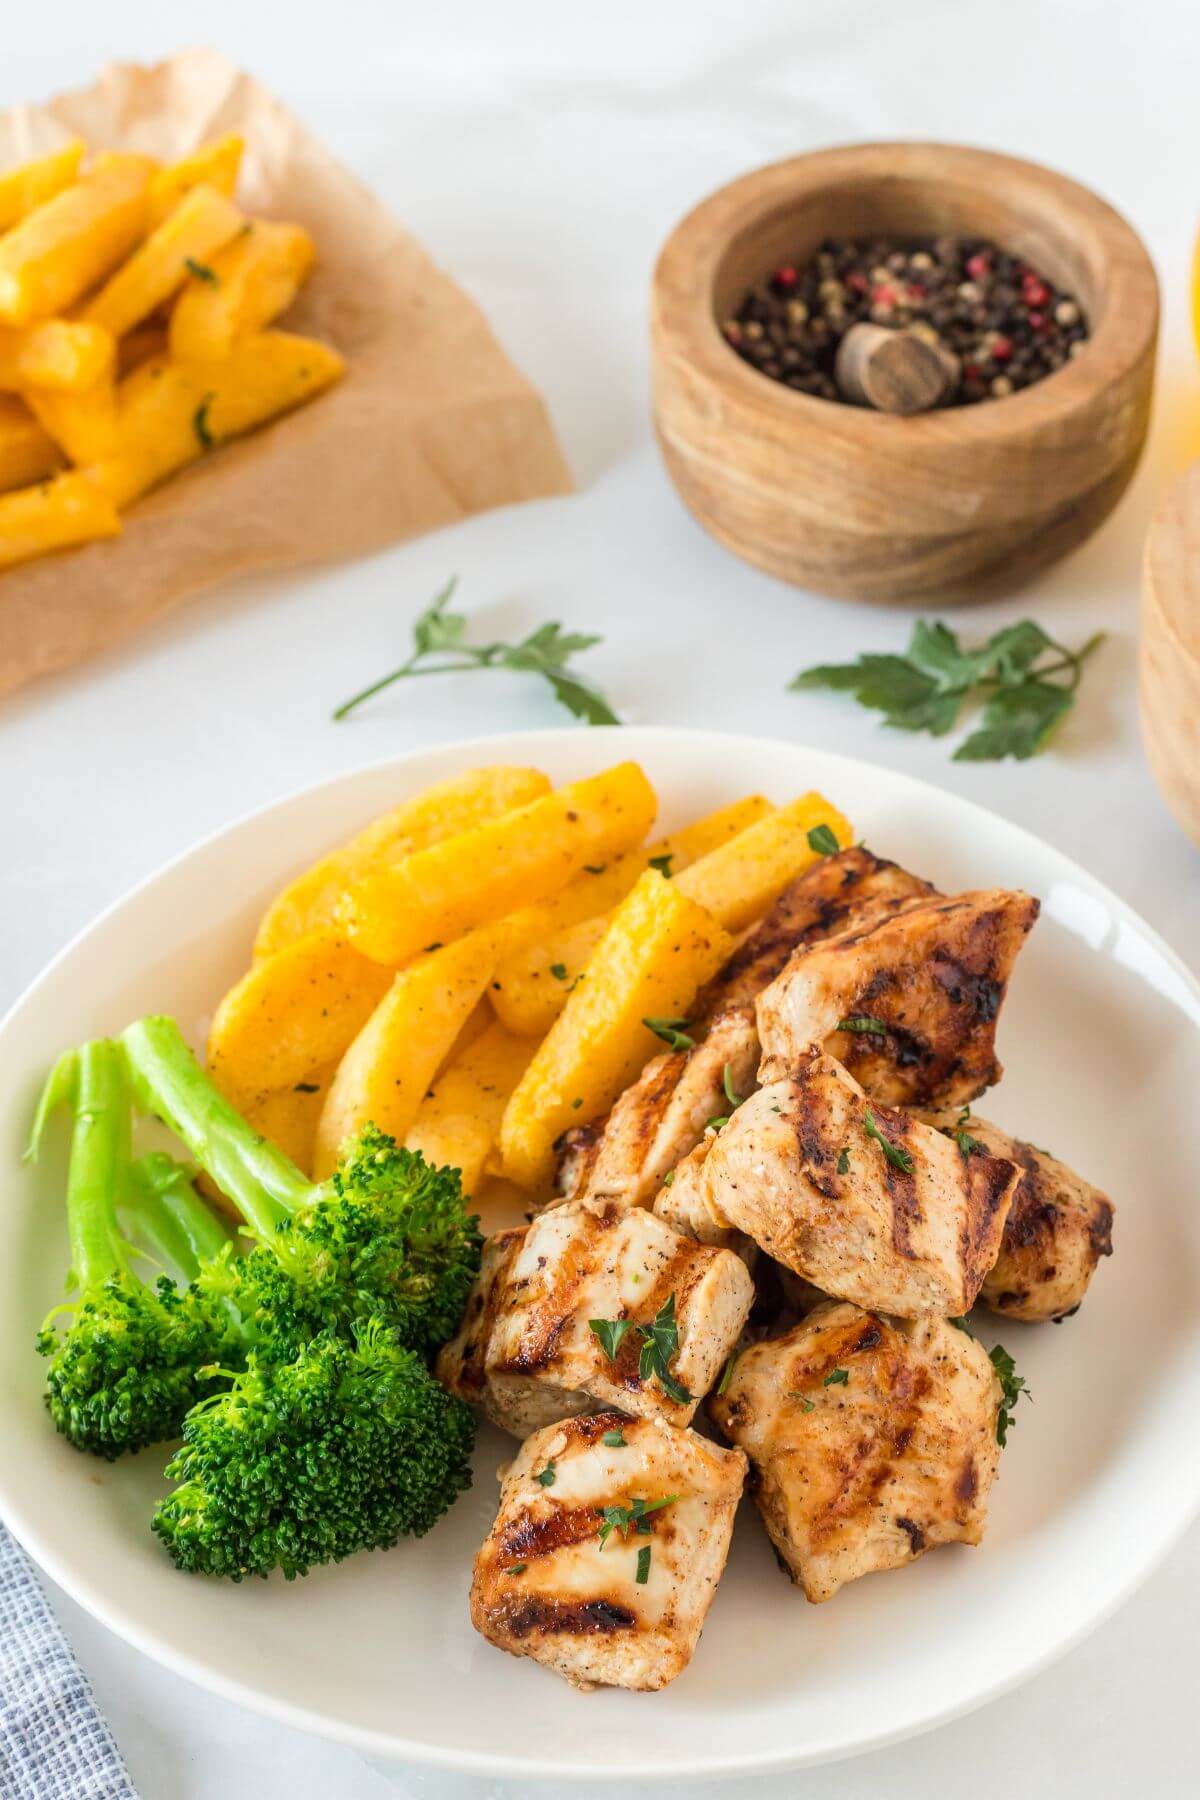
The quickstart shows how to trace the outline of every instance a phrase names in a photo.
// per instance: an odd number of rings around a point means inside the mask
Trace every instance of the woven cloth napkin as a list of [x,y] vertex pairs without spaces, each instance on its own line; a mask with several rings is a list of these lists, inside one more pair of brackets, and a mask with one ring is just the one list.
[[97,1709],[93,1693],[52,1612],[30,1562],[5,1529],[0,1524],[0,1795],[5,1800],[138,1800],[110,1728]]

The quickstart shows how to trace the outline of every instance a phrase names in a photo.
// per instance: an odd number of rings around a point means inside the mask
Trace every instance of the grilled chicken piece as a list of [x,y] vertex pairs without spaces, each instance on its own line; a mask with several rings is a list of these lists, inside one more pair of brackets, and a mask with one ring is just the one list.
[[[450,1390],[481,1406],[495,1423],[518,1436],[598,1406],[618,1406],[630,1414],[662,1416],[675,1425],[687,1426],[738,1338],[753,1302],[753,1282],[741,1259],[683,1237],[646,1210],[569,1203],[542,1214],[530,1226],[501,1234],[486,1246],[481,1276],[471,1296],[458,1334],[438,1355],[437,1374]],[[591,1320],[630,1321],[647,1328],[672,1296],[679,1344],[667,1372],[691,1397],[684,1402],[669,1396],[655,1373],[639,1374],[642,1333],[627,1330],[612,1361],[590,1326]]]
[[935,891],[923,880],[859,848],[824,859],[790,885],[697,999],[688,1032],[701,1041],[691,1050],[656,1057],[616,1104],[602,1126],[583,1126],[567,1134],[558,1170],[557,1193],[564,1198],[597,1197],[627,1205],[650,1205],[665,1175],[701,1140],[709,1118],[728,1112],[725,1081],[743,1098],[753,1090],[760,1049],[753,1009],[758,993],[781,971],[794,951],[851,926],[888,917],[898,906]]
[[992,1156],[1004,1158],[1023,1170],[1006,1219],[999,1257],[984,1280],[979,1297],[993,1312],[1030,1323],[1059,1320],[1074,1312],[1082,1302],[1100,1258],[1111,1254],[1114,1207],[1108,1197],[1051,1155],[975,1116],[944,1112],[929,1116],[930,1122],[955,1139],[961,1131]]
[[763,1087],[736,1111],[703,1157],[676,1171],[671,1194],[694,1182],[699,1191],[687,1203],[723,1226],[744,1232],[771,1256],[830,1295],[911,1318],[928,1313],[965,1315],[999,1254],[1004,1225],[1020,1169],[985,1154],[963,1159],[956,1144],[907,1114],[873,1105],[840,1063],[820,1054],[789,1078]]
[[968,1102],[1001,1076],[994,1048],[995,1026],[1013,963],[1039,912],[1039,902],[1022,893],[995,890],[904,903],[891,917],[849,931],[794,956],[782,974],[758,997],[757,1016],[764,1056],[759,1078],[766,1082],[794,1067],[814,1045],[823,1047],[845,1064],[872,1097],[888,1105],[933,1107]]
[[760,1047],[752,1009],[744,1008],[716,1019],[706,1039],[691,1050],[655,1058],[615,1104],[587,1165],[583,1186],[572,1197],[625,1206],[649,1206],[668,1172],[700,1141],[710,1120],[731,1110],[726,1086],[742,1099],[755,1087]]
[[885,918],[904,901],[937,894],[931,884],[862,848],[851,848],[821,860],[788,886],[770,910],[748,933],[731,957],[699,995],[691,1011],[694,1020],[702,1023],[734,1008],[753,1005],[760,992],[777,977],[796,951],[870,920]]
[[893,1321],[846,1303],[826,1302],[784,1336],[747,1349],[739,1357],[725,1392],[710,1398],[709,1409],[722,1431],[751,1458],[756,1503],[779,1557],[811,1602],[827,1600],[848,1582],[870,1573],[903,1566],[928,1550],[950,1542],[980,1543],[985,1528],[988,1493],[999,1463],[996,1429],[1001,1390],[987,1353],[978,1342],[943,1319]]
[[[516,1655],[534,1658],[582,1689],[607,1685],[652,1691],[663,1687],[681,1673],[691,1659],[726,1559],[733,1523],[746,1472],[746,1456],[653,1418],[630,1419],[614,1412],[599,1412],[549,1426],[528,1439],[504,1473],[496,1523],[476,1558],[471,1595],[471,1622],[488,1641]],[[618,1507],[622,1509],[604,1540],[599,1532]]]

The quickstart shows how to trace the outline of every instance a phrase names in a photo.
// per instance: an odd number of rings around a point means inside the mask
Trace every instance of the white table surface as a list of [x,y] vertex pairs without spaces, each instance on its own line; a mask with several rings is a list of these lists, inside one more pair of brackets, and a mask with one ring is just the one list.
[[[907,769],[977,799],[1056,841],[1131,901],[1195,965],[1200,857],[1171,823],[1143,763],[1134,698],[1139,547],[1155,494],[1200,445],[1200,390],[1187,331],[1186,281],[1200,173],[1200,20],[1192,0],[1137,6],[1100,0],[797,0],[792,4],[496,4],[210,0],[196,13],[130,0],[5,8],[0,104],[85,82],[110,57],[154,59],[202,35],[266,79],[385,199],[483,305],[507,347],[548,397],[579,486],[578,497],[492,515],[349,567],[204,597],[132,644],[0,704],[0,1011],[79,926],[161,862],[239,814],[313,780],[420,744],[560,721],[537,682],[512,676],[456,677],[397,691],[337,728],[330,707],[405,655],[409,618],[453,570],[483,631],[523,630],[551,615],[606,636],[585,664],[628,719],[812,738]],[[806,597],[742,566],[702,535],[674,498],[651,442],[647,416],[645,297],[655,250],[678,216],[709,189],[758,163],[831,142],[894,136],[955,138],[1038,157],[1099,188],[1144,232],[1164,279],[1165,327],[1153,440],[1135,486],[1093,542],[1025,593],[958,617],[969,635],[1029,613],[1070,643],[1102,626],[1110,635],[1055,753],[1027,765],[953,765],[942,743],[880,732],[846,701],[784,692],[784,679],[803,664],[902,645],[904,616]],[[1115,1796],[1185,1784],[1194,1774],[1200,1528],[1195,1528],[1138,1597],[1070,1657],[1025,1689],[931,1736],[833,1769],[754,1783],[755,1798],[1044,1794]],[[471,1800],[517,1790],[380,1765],[254,1717],[157,1669],[56,1594],[54,1599],[147,1800],[406,1795]],[[1114,1520],[1114,1554],[1137,1520]]]

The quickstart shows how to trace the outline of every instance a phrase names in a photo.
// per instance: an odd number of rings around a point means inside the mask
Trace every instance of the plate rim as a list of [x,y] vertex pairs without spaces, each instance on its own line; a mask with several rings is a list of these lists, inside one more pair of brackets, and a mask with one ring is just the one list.
[[[265,1694],[203,1659],[173,1648],[120,1604],[113,1605],[42,1540],[35,1517],[12,1517],[0,1480],[0,1518],[37,1567],[85,1611],[124,1642],[174,1674],[249,1711],[324,1739],[411,1765],[476,1776],[597,1782],[614,1778],[614,1766],[461,1749],[350,1723],[308,1705]],[[1078,1622],[1019,1668],[985,1682],[977,1692],[932,1707],[906,1722],[848,1740],[812,1741],[784,1750],[625,1763],[615,1773],[621,1781],[725,1779],[779,1773],[846,1760],[914,1738],[976,1711],[1028,1682],[1066,1656],[1126,1603],[1175,1547],[1200,1513],[1199,1487],[1179,1507],[1171,1528],[1129,1565],[1124,1579]],[[401,771],[433,758],[506,761],[515,745],[552,749],[582,736],[579,727],[564,726],[449,740],[379,757],[291,789],[240,813],[167,858],[108,903],[55,953],[0,1018],[0,1044],[45,983],[120,911],[183,864],[229,835],[317,794],[387,770]],[[603,743],[648,739],[676,745],[730,743],[798,758],[810,753],[862,774],[879,773],[926,805],[941,801],[1018,835],[1038,854],[1048,854],[1145,939],[1180,977],[1200,1010],[1200,980],[1183,958],[1133,906],[1058,846],[982,803],[866,757],[851,756],[824,745],[701,727],[631,725],[590,727],[584,741]]]

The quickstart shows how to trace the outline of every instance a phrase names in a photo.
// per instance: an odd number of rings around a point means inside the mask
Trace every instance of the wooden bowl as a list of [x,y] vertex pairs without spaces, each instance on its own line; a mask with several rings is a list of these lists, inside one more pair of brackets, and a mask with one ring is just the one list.
[[[796,585],[856,600],[899,602],[966,600],[1022,581],[1084,540],[1112,509],[1135,469],[1148,424],[1158,317],[1157,279],[1141,239],[1111,207],[1080,185],[1037,165],[973,148],[893,142],[821,151],[766,167],[717,191],[682,221],[661,252],[652,287],[652,371],[655,424],[666,466],[683,500],[707,530],[744,559]],[[724,341],[719,328],[748,290],[784,262],[802,262],[826,237],[958,235],[992,238],[1079,297],[1092,333],[1084,351],[1047,379],[1007,398],[910,417],[895,417],[799,394],[749,367]]]
[[1200,845],[1200,466],[1198,462],[1171,486],[1156,513],[1146,542],[1140,645],[1140,701],[1143,738],[1150,767],[1168,805],[1185,832]]

